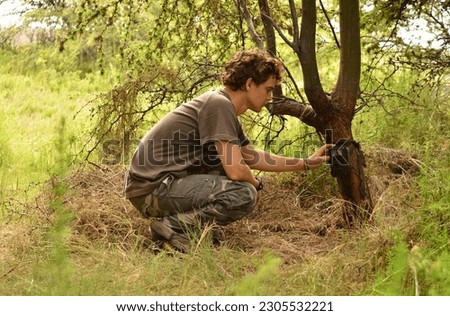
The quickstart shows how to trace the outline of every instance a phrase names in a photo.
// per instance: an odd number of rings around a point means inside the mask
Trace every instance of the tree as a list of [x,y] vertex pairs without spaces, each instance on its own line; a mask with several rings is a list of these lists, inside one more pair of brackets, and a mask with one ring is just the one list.
[[[270,113],[296,116],[307,124],[313,126],[320,135],[327,137],[329,142],[337,141],[339,152],[344,154],[341,160],[333,160],[332,163],[341,165],[332,167],[344,199],[350,202],[351,207],[346,211],[346,220],[351,223],[358,218],[366,218],[371,211],[373,206],[370,193],[364,173],[364,158],[359,145],[353,138],[351,125],[354,114],[359,91],[361,57],[360,42],[359,11],[359,0],[339,0],[339,10],[340,42],[337,42],[340,50],[340,65],[338,78],[333,91],[327,95],[322,86],[317,63],[316,52],[317,5],[315,0],[303,0],[301,12],[301,26],[297,25],[299,18],[294,0],[289,0],[290,15],[292,31],[292,40],[288,37],[270,14],[269,7],[267,0],[260,0],[259,5],[267,40],[268,49],[275,54],[275,40],[271,28],[266,25],[269,20],[272,27],[276,29],[279,35],[297,56],[302,68],[305,94],[311,108],[304,102],[298,102],[290,98],[285,98],[281,94],[277,96],[277,101],[269,106]],[[255,29],[249,25],[251,32]],[[260,36],[253,35],[252,39]]]

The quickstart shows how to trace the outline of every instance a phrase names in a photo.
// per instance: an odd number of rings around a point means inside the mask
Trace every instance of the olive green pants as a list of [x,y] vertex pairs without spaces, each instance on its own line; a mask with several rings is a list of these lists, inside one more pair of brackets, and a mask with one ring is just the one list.
[[202,226],[213,223],[224,226],[240,219],[251,212],[256,202],[257,193],[255,188],[250,184],[246,182],[232,181],[228,177],[220,175],[202,174],[195,174],[180,178],[176,178],[172,176],[168,176],[155,191],[148,195],[132,198],[129,201],[147,218],[159,218],[159,221],[174,231],[181,233],[186,232],[186,227]]

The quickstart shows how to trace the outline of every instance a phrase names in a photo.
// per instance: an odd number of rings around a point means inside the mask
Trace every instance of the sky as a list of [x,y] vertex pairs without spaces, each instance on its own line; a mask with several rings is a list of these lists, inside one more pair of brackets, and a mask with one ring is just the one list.
[[20,4],[20,1],[12,0],[8,0],[1,4],[0,5],[0,26],[5,27],[9,27],[19,22],[20,16],[16,15],[11,15],[11,14],[16,7]]

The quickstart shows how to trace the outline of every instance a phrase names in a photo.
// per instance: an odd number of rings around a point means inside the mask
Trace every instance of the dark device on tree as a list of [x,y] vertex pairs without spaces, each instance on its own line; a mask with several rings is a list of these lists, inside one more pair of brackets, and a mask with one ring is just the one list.
[[350,171],[349,154],[351,141],[347,139],[340,139],[335,145],[328,150],[328,155],[330,156],[331,172],[332,177],[345,177],[350,175]]
[[349,160],[350,154],[350,150],[359,149],[359,144],[353,140],[347,139],[339,139],[335,144],[333,137],[333,129],[326,129],[325,134],[326,144],[333,144],[333,147],[329,148],[327,154],[331,158],[328,162],[331,166],[331,175],[334,177],[348,177],[350,174],[351,168]]

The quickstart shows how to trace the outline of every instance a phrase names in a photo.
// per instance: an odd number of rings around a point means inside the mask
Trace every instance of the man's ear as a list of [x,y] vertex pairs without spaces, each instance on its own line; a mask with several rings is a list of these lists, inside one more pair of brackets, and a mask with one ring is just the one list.
[[251,79],[253,78],[248,78],[245,85],[246,89],[247,92],[250,88],[254,83],[255,82]]

